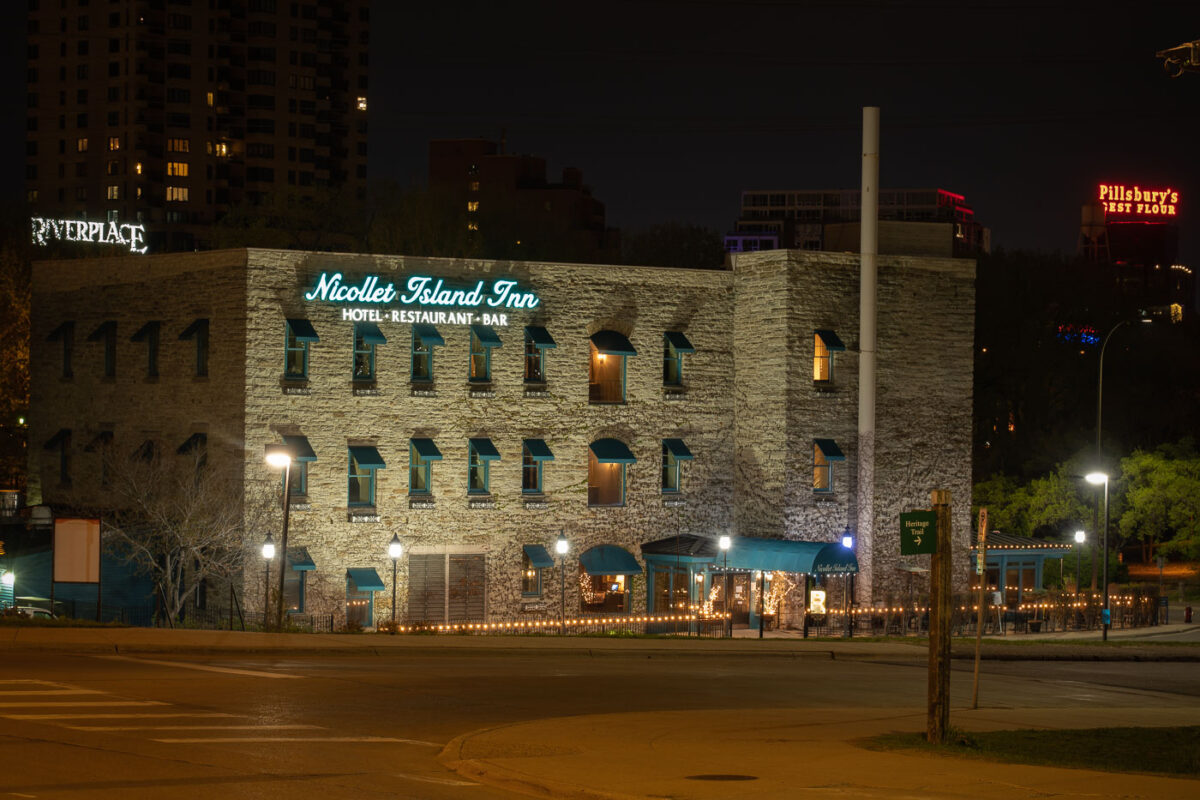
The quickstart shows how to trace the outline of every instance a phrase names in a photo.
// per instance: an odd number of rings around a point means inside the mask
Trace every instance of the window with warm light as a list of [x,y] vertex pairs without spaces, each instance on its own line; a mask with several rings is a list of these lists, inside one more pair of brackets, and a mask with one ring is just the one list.
[[540,596],[542,591],[541,568],[535,567],[529,553],[524,550],[522,552],[522,594],[525,596]]
[[184,177],[188,177],[188,164],[185,162],[180,162],[172,161],[167,163],[167,176]]
[[470,213],[477,212],[479,208],[479,201],[468,201],[467,206],[467,211]]
[[177,152],[186,153],[190,151],[190,143],[188,139],[184,138],[169,138],[167,141],[167,152]]
[[353,380],[367,382],[374,381],[376,377],[375,345],[386,344],[386,339],[375,323],[355,323],[353,342]]
[[108,147],[109,151],[116,151],[120,150],[120,137],[109,137],[108,142]]
[[136,175],[142,175],[143,171],[143,165],[140,161],[135,163],[134,171]]
[[478,223],[474,221],[469,221],[467,224],[467,229],[470,231],[479,231]]
[[589,445],[588,478],[588,506],[625,506],[625,469],[627,464],[635,463],[636,460],[625,444],[618,439],[599,439]]
[[522,494],[541,494],[543,490],[543,470],[545,462],[553,460],[554,456],[543,439],[524,439],[522,450]]
[[206,105],[210,107],[214,106],[214,93],[210,91],[206,93]]
[[320,341],[310,321],[306,319],[295,318],[286,320],[285,343],[285,369],[284,378],[290,380],[304,380],[308,377],[309,351],[310,343]]
[[500,455],[489,438],[470,438],[468,442],[468,494],[486,494],[490,493],[489,474],[489,466],[491,461],[500,460]]
[[187,202],[189,197],[189,192],[188,187],[166,186],[166,201],[171,202]]
[[120,189],[119,185],[108,185],[106,189],[106,199],[111,200],[120,200]]
[[468,378],[470,382],[486,383],[491,381],[490,364],[490,355],[492,348],[500,346],[501,342],[498,336],[490,326],[480,325],[471,325],[469,337],[469,371]]
[[77,139],[77,152],[83,153],[88,151],[88,140],[85,136]]
[[414,327],[412,335],[410,380],[414,382],[432,382],[434,374],[433,369],[433,343],[429,341]]
[[532,384],[542,384],[546,382],[545,359],[545,353],[547,349],[556,348],[556,343],[545,328],[540,326],[526,326],[524,341],[524,382]]
[[360,111],[367,111],[367,98],[364,96],[358,96],[357,99],[357,109]]
[[813,492],[828,493],[834,491],[834,462],[845,460],[844,455],[836,443],[830,439],[815,439],[813,446]]
[[833,330],[815,330],[814,335],[814,346],[813,379],[814,383],[829,384],[833,382],[833,358],[832,353],[846,350],[844,344]]
[[627,575],[589,575],[581,563],[579,568],[580,610],[584,613],[625,613],[628,607],[627,586],[628,588]]
[[593,404],[616,404],[625,403],[626,357],[637,353],[623,334],[609,330],[603,330],[591,335],[589,367],[589,402]]

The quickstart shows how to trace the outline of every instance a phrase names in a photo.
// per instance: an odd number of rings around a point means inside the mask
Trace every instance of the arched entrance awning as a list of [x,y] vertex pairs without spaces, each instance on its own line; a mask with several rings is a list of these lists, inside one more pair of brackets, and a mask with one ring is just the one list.
[[608,575],[622,575],[641,574],[642,570],[634,556],[619,546],[611,545],[599,545],[588,550],[580,555],[580,561],[586,573],[593,576]]

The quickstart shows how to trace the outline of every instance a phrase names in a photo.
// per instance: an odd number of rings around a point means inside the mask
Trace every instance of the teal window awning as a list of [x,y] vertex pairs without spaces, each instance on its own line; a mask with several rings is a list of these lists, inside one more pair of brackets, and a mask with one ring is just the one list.
[[469,438],[470,447],[474,449],[478,456],[482,460],[500,460],[500,454],[492,442],[489,438]]
[[820,449],[825,459],[829,461],[845,460],[845,456],[834,440],[830,439],[818,439],[813,440],[816,447]]
[[526,336],[534,345],[537,348],[543,349],[556,348],[556,343],[545,327],[537,326],[525,326],[525,332]]
[[317,457],[307,438],[300,435],[284,435],[282,438],[291,451],[294,460],[302,462],[315,462]]
[[682,439],[663,439],[663,447],[677,460],[690,460],[695,458]]
[[436,446],[433,440],[429,438],[412,438],[410,441],[412,448],[416,450],[419,460],[423,462],[427,461],[442,460],[442,455]]
[[667,331],[664,336],[677,353],[695,353],[695,348],[682,332],[674,331]]
[[350,446],[349,449],[350,454],[360,468],[369,469],[374,469],[385,468],[386,464],[376,448],[372,446]]
[[381,591],[385,588],[382,580],[374,568],[349,568],[347,571],[347,577],[358,591]]
[[535,568],[548,568],[554,566],[554,561],[544,546],[534,544],[532,545],[524,545],[523,550],[525,554],[529,558],[531,565]]
[[425,345],[430,346],[435,345],[444,346],[444,339],[433,325],[425,324],[414,324],[413,329],[414,336]]
[[585,551],[580,557],[580,561],[588,575],[622,575],[641,574],[642,570],[635,557],[621,547],[613,545],[600,545]]
[[386,338],[375,323],[368,322],[355,323],[355,334],[356,338],[361,338],[364,344],[371,345],[379,345],[386,344]]
[[618,439],[606,438],[592,442],[589,447],[599,463],[614,463],[631,464],[636,463],[636,458],[625,444]]
[[598,352],[611,355],[634,356],[638,354],[627,337],[617,331],[609,330],[603,330],[593,334],[590,338],[591,343],[595,346]]
[[[805,574],[858,573],[858,565],[854,552],[838,543],[809,542],[742,537],[733,537],[728,554],[728,565],[732,568],[749,570],[780,571]],[[725,563],[723,555],[716,548],[712,563],[719,566]]]
[[287,324],[292,334],[298,342],[319,342],[319,337],[310,321],[302,318],[287,318]]
[[547,461],[554,460],[554,455],[543,439],[525,439],[523,442],[524,447],[529,451],[531,459],[535,461]]
[[151,336],[157,335],[162,323],[158,321],[151,321],[146,323],[140,328],[130,337],[130,341],[135,342],[140,342],[144,341]]
[[306,547],[299,546],[287,548],[287,562],[291,569],[298,571],[311,571],[316,569],[315,563],[310,556]]
[[501,339],[496,332],[491,326],[478,324],[470,326],[472,331],[479,340],[482,346],[486,348],[497,347],[502,345]]
[[822,340],[827,350],[833,352],[839,352],[847,350],[844,344],[833,330],[823,329],[817,329],[815,332]]

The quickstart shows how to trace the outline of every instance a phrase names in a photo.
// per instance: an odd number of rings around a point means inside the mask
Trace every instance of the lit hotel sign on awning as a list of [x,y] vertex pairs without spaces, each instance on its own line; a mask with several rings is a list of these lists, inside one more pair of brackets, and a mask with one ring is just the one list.
[[[403,323],[438,324],[476,324],[508,325],[507,309],[532,309],[539,305],[540,299],[535,293],[521,290],[516,280],[501,278],[488,283],[481,279],[471,288],[447,286],[443,280],[425,276],[410,276],[400,290],[391,282],[384,283],[378,276],[370,275],[355,281],[347,281],[340,272],[319,274],[311,289],[303,295],[305,300],[345,304],[341,318],[350,321],[389,321]],[[391,304],[409,308],[390,308]]]
[[131,253],[144,254],[149,249],[145,243],[145,225],[139,224],[82,220],[31,218],[31,240],[34,245],[46,246],[56,241],[128,246]]
[[1099,184],[1098,198],[1107,214],[1115,214],[1152,217],[1178,217],[1179,192],[1169,187],[1162,189],[1143,188],[1137,185],[1131,186],[1120,184]]

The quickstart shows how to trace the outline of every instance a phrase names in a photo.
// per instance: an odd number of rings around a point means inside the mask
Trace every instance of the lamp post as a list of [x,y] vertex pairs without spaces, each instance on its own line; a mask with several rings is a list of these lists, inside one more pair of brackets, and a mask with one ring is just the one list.
[[280,546],[285,564],[281,566],[279,578],[279,593],[276,626],[278,631],[283,632],[285,574],[290,503],[290,469],[293,458],[292,448],[285,444],[270,443],[266,445],[265,454],[265,460],[272,467],[284,469],[283,504],[283,522]]
[[275,557],[275,547],[271,533],[269,531],[261,548],[261,553],[264,560],[264,588],[263,627],[264,631],[269,630],[269,598],[270,578],[269,573],[271,560]]
[[[844,605],[846,617],[844,634],[846,638],[852,638],[853,634],[853,621],[851,615],[854,594],[853,587],[853,573],[847,573],[843,583],[844,591]],[[848,528],[842,537],[841,543],[844,548],[852,551],[854,547],[854,538]]]
[[732,638],[732,616],[731,593],[731,576],[728,570],[728,554],[731,544],[731,538],[727,535],[722,535],[719,539],[719,547],[723,554],[724,568],[724,608],[726,615],[725,628],[726,638]]
[[1080,555],[1080,547],[1086,539],[1086,535],[1084,530],[1076,530],[1074,536],[1074,540],[1076,544],[1077,567],[1076,570],[1075,592],[1077,596],[1080,592],[1080,583],[1081,579],[1080,572],[1081,568]]
[[555,549],[560,559],[560,634],[565,636],[565,557],[569,548],[569,544],[564,532],[560,529],[560,533],[556,541]]
[[392,633],[395,634],[396,630],[396,600],[397,568],[398,560],[403,556],[403,546],[398,537],[395,532],[388,546],[388,555],[391,560],[393,565],[392,576]]
[[1097,471],[1088,474],[1084,477],[1092,485],[1104,485],[1103,507],[1103,525],[1101,531],[1103,571],[1102,641],[1107,641],[1110,622],[1107,550],[1108,548],[1108,495],[1109,477],[1106,473]]

